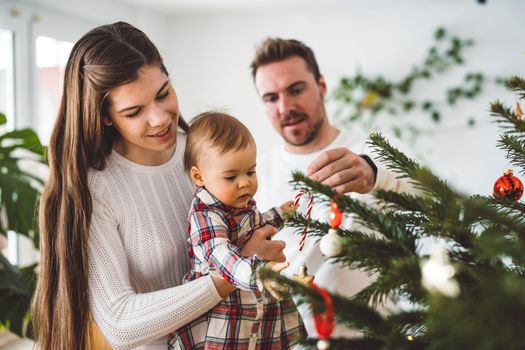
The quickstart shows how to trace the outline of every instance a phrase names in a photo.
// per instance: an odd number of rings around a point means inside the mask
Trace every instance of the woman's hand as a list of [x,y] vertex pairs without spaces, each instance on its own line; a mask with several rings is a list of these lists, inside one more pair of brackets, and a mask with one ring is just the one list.
[[245,244],[241,250],[241,254],[248,257],[256,254],[261,259],[276,262],[285,262],[286,258],[283,252],[285,246],[285,242],[280,240],[269,240],[276,233],[276,229],[270,225],[266,225],[255,230],[254,231],[251,237]]
[[217,291],[222,298],[224,298],[231,293],[237,289],[237,288],[222,278],[212,276],[212,280],[214,284]]

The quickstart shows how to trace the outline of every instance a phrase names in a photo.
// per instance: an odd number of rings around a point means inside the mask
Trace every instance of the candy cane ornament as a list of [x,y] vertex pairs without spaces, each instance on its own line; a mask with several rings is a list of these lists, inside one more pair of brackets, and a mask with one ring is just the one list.
[[[306,190],[302,189],[300,190],[299,190],[295,197],[294,204],[294,208],[298,208],[300,200],[303,195],[303,194],[308,196],[307,208],[304,216],[307,221],[310,219],[313,203],[313,198],[310,192]],[[304,229],[300,239],[299,246],[299,251],[302,251],[304,249],[309,223],[307,223]]]

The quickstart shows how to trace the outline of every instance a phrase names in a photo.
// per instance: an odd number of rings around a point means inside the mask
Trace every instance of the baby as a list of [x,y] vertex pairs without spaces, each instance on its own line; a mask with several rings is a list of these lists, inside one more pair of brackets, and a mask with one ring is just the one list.
[[307,335],[301,318],[290,295],[278,300],[265,291],[256,276],[256,268],[267,263],[256,256],[246,257],[240,254],[240,250],[251,236],[254,229],[269,224],[278,228],[283,224],[282,211],[294,210],[292,203],[288,202],[263,214],[258,211],[252,198],[257,191],[256,158],[256,145],[248,129],[236,119],[224,113],[207,112],[197,116],[193,121],[187,136],[187,144],[184,157],[185,167],[197,188],[189,215],[191,271],[184,277],[187,282],[210,273],[221,277],[238,288],[206,314],[177,330],[169,342],[171,349],[290,349],[293,338]]

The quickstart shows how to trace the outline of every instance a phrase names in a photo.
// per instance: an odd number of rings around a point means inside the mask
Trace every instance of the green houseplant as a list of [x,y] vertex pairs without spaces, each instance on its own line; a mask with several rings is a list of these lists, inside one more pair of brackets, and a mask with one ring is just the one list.
[[[38,249],[39,238],[37,220],[37,205],[43,184],[42,176],[38,172],[46,162],[43,154],[44,149],[36,133],[28,128],[10,131],[0,134],[0,235],[7,235],[8,230],[27,237],[33,242],[34,247]],[[29,309],[36,282],[36,264],[23,267],[12,265],[4,255],[0,253],[0,324],[12,332],[20,336],[32,337],[32,332],[28,325]],[[6,124],[6,116],[0,112],[0,127]]]

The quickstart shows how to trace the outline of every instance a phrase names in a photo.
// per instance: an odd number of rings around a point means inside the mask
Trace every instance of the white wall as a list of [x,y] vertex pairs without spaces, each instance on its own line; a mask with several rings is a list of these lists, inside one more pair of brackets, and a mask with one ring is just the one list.
[[[124,21],[128,21],[146,30],[151,37],[163,41],[169,37],[164,31],[162,27],[168,23],[171,17],[168,14],[138,6],[118,1],[98,0],[92,0],[88,1],[78,0],[14,0],[15,3],[27,4],[39,8],[54,11],[58,14],[62,14],[68,17],[72,17],[78,20],[96,25],[109,23],[120,20]],[[67,27],[64,27],[65,32],[71,29]],[[1,0],[7,2],[13,2],[13,0]]]
[[[224,108],[245,122],[253,132],[261,150],[280,142],[280,138],[270,128],[250,77],[249,66],[255,45],[268,35],[299,38],[313,48],[330,88],[334,87],[342,75],[354,73],[358,66],[368,75],[383,74],[392,80],[407,74],[412,64],[419,63],[425,54],[434,31],[439,26],[443,26],[453,33],[475,39],[476,47],[467,50],[468,70],[480,70],[489,78],[523,74],[525,43],[525,33],[520,16],[525,10],[525,0],[488,0],[487,5],[480,5],[474,0],[380,0],[370,1],[356,0],[319,2],[319,7],[307,10],[300,9],[297,2],[283,2],[279,7],[262,7],[252,10],[172,14],[144,9],[118,1],[93,0],[88,2],[79,0],[0,0],[2,11],[0,19],[7,15],[10,6],[18,4],[38,9],[45,14],[52,12],[69,20],[61,22],[51,16],[44,16],[42,23],[51,19],[65,32],[76,31],[80,36],[82,28],[123,19],[142,28],[155,42],[164,56],[179,96],[184,114],[189,118],[209,108]],[[496,148],[497,129],[488,116],[489,103],[498,98],[514,103],[517,98],[500,87],[493,86],[473,103],[463,103],[445,116],[447,120],[442,131],[422,142],[416,150],[405,149],[408,153],[422,158],[439,173],[463,190],[472,193],[490,193],[494,181],[508,165],[501,151]],[[458,68],[437,85],[448,86],[457,84],[465,71]],[[481,121],[474,130],[455,126],[463,125],[462,118],[474,115]],[[438,93],[432,86],[418,85],[421,95],[434,96]],[[329,110],[333,112],[335,104],[328,102]],[[422,120],[422,115],[410,115],[416,120]]]
[[[489,0],[487,5],[480,5],[474,0],[446,1],[398,0],[377,0],[373,1],[347,1],[346,5],[326,6],[306,11],[297,9],[246,11],[233,13],[183,14],[174,16],[171,26],[169,55],[174,60],[167,62],[178,94],[183,112],[187,118],[210,108],[224,108],[247,124],[253,133],[261,150],[281,141],[267,121],[250,77],[249,66],[255,45],[267,36],[293,37],[302,40],[313,48],[330,88],[334,87],[342,75],[354,73],[358,65],[367,74],[384,74],[387,78],[394,79],[405,76],[412,65],[420,62],[425,55],[435,29],[440,25],[462,37],[474,38],[476,46],[466,51],[469,71],[481,70],[488,78],[523,75],[525,64],[525,30],[519,15],[525,13],[525,0]],[[516,98],[501,87],[492,87],[474,102],[464,103],[452,113],[445,113],[448,121],[441,132],[423,142],[417,150],[404,149],[410,154],[421,156],[439,173],[465,192],[490,194],[495,180],[507,166],[503,152],[496,148],[497,129],[488,116],[489,103],[499,98],[514,103]],[[438,85],[447,86],[457,85],[465,70],[457,69]],[[457,119],[476,115],[482,121],[473,129],[455,126],[463,124]],[[432,96],[438,92],[420,85],[423,95]]]
[[[96,26],[117,21],[126,21],[142,29],[161,49],[169,46],[171,41],[169,33],[171,20],[171,15],[116,1],[100,0],[92,0],[88,1],[76,0],[0,0],[0,26],[7,20],[12,22],[18,20],[26,21],[30,26],[36,26],[36,30],[41,30],[42,26],[48,31],[47,27],[54,27],[51,31],[60,32],[67,38],[77,39],[89,30]],[[18,9],[19,15],[15,18],[11,18],[11,9]],[[34,15],[38,16],[37,20],[29,19]]]

